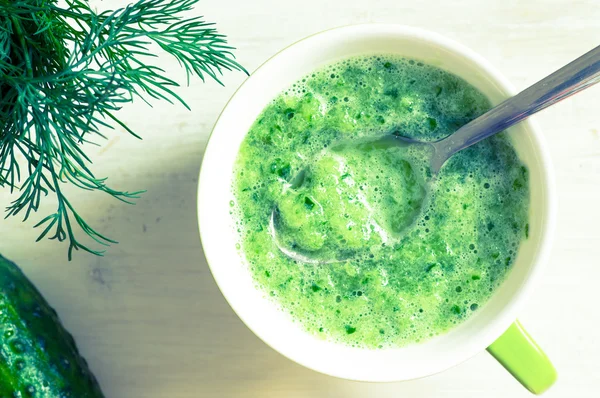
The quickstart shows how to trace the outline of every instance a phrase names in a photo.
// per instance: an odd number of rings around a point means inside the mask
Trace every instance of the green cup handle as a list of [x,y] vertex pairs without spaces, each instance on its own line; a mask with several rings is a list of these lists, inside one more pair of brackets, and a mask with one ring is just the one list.
[[500,337],[487,348],[488,352],[493,356],[525,387],[531,392],[539,395],[546,391],[557,380],[557,373],[554,367],[546,355],[517,320],[500,336]]

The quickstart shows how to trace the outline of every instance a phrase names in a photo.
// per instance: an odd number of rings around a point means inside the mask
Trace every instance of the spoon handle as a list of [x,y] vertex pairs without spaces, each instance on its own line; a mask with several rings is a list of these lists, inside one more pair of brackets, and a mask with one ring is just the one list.
[[440,166],[453,154],[486,138],[511,126],[536,113],[600,81],[600,45],[592,50],[551,74],[513,97],[506,100],[481,116],[460,128],[455,133],[444,139],[435,143],[436,148],[441,161]]

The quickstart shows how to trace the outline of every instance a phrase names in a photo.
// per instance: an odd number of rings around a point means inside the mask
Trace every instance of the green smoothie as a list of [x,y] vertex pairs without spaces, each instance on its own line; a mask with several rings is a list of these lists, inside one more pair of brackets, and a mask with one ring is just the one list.
[[[422,149],[394,145],[395,134],[429,141],[444,138],[491,107],[485,96],[459,77],[420,62],[384,55],[348,59],[318,70],[297,82],[267,105],[242,142],[235,167],[231,212],[237,224],[240,250],[259,289],[312,334],[344,344],[369,348],[396,347],[429,339],[462,322],[482,307],[509,273],[521,241],[529,235],[528,213],[529,197],[528,173],[505,134],[496,135],[454,155],[433,180]],[[292,258],[277,247],[282,245],[316,263]]]

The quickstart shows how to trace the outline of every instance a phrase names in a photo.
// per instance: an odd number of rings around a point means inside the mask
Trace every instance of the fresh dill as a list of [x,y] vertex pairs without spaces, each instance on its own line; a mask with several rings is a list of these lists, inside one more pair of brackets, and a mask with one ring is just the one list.
[[[104,192],[128,204],[142,193],[115,190],[106,185],[106,178],[96,178],[90,167],[91,161],[83,149],[96,138],[105,138],[104,131],[120,126],[134,136],[139,137],[117,117],[117,111],[136,96],[146,101],[156,99],[187,104],[172,90],[180,84],[167,76],[165,71],[148,63],[154,55],[152,46],[157,46],[176,59],[186,72],[188,80],[195,75],[203,80],[208,77],[217,81],[224,70],[245,70],[234,58],[224,36],[202,18],[185,16],[199,0],[140,0],[117,10],[97,12],[84,0],[0,0],[0,187],[7,187],[18,196],[6,209],[6,217],[21,215],[25,221],[38,210],[43,196],[55,195],[57,204],[56,211],[35,224],[42,229],[37,241],[46,238],[69,242],[68,257],[72,258],[73,250],[82,250],[98,255],[105,253],[80,241],[75,230],[79,229],[99,245],[106,246],[117,242],[95,230],[78,213],[72,201],[65,196],[64,187],[69,183],[86,190]],[[26,166],[20,165],[19,158],[26,159]]]

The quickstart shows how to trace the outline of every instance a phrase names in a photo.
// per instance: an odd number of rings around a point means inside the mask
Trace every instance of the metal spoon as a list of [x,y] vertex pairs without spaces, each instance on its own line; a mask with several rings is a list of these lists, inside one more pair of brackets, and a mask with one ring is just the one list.
[[[397,144],[402,146],[421,145],[430,146],[433,150],[427,152],[431,154],[429,161],[432,175],[436,175],[448,159],[454,154],[484,139],[502,131],[540,111],[600,81],[600,45],[592,50],[563,67],[516,95],[508,99],[462,127],[448,137],[435,142],[424,142],[401,136],[394,136]],[[276,244],[282,253],[294,260],[305,263],[322,264],[344,261],[348,258],[332,258],[324,259],[314,258],[298,253],[294,249],[283,246],[277,232],[277,212],[275,208],[270,217],[270,230]],[[387,136],[381,139],[389,142],[391,137]]]
[[513,97],[506,100],[479,117],[468,123],[446,138],[430,144],[434,149],[431,161],[432,173],[437,173],[443,165],[453,154],[505,129],[554,104],[598,82],[600,75],[600,45],[592,50],[551,74]]

